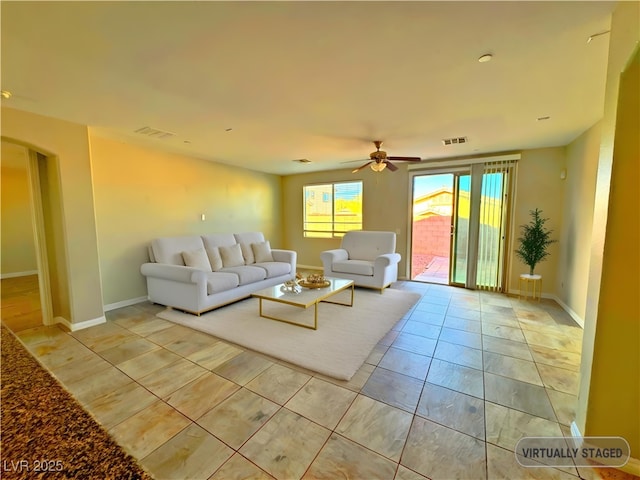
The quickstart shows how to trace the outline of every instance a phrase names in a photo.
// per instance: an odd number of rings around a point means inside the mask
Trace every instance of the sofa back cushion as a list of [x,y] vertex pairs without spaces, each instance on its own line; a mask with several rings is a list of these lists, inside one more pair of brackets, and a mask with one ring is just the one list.
[[238,233],[234,234],[237,243],[241,244],[245,244],[249,245],[253,243],[259,243],[265,241],[264,236],[262,232],[246,232],[242,233]]
[[176,237],[163,237],[152,240],[151,246],[153,251],[153,255],[157,263],[176,265],[185,265],[183,258],[182,253],[186,251],[194,251],[204,247],[203,242],[200,236],[180,236]]
[[377,257],[382,254],[395,253],[396,245],[396,235],[394,232],[374,231],[349,231],[344,236],[340,247],[348,251],[349,259],[373,261]]
[[233,234],[229,233],[220,233],[214,234],[204,235],[201,237],[205,247],[205,249],[211,247],[230,246],[238,243],[235,238]]

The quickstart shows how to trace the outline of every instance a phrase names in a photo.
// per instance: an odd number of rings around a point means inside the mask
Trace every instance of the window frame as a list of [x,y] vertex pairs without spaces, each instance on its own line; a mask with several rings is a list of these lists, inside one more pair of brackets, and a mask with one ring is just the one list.
[[[341,238],[349,230],[363,230],[363,196],[364,184],[362,180],[343,180],[345,181],[322,182],[307,184],[303,185],[303,238]],[[359,197],[360,212],[354,215],[359,216],[359,222],[351,222],[337,221],[336,196],[336,186],[343,184],[358,184],[359,188],[357,194]],[[324,192],[320,195],[316,194],[312,187],[324,187],[322,186],[330,187],[331,191],[330,194],[331,210],[330,219],[325,222],[313,222],[309,221],[307,215],[308,201],[309,197],[318,200],[318,196],[324,198]],[[326,230],[315,228],[307,228],[311,224],[317,225],[324,224],[329,224],[330,228]],[[343,228],[348,224],[356,226],[353,228]]]

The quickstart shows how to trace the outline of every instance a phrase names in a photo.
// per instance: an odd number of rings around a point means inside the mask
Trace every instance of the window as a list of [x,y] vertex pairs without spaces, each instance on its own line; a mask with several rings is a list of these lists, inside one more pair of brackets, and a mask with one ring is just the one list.
[[309,185],[304,186],[304,212],[303,229],[305,237],[326,238],[343,236],[348,230],[362,230],[362,181]]

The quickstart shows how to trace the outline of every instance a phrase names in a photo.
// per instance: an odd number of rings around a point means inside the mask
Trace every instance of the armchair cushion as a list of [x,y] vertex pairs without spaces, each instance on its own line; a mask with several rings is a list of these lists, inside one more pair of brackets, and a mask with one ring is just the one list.
[[341,248],[347,251],[350,260],[367,260],[372,261],[378,256],[383,254],[394,253],[396,246],[396,237],[394,233],[390,232],[366,231],[353,231],[346,233],[342,240]]
[[374,266],[373,262],[368,261],[364,260],[347,260],[349,261],[334,262],[332,268],[334,272],[355,274],[358,275],[373,276],[374,272]]

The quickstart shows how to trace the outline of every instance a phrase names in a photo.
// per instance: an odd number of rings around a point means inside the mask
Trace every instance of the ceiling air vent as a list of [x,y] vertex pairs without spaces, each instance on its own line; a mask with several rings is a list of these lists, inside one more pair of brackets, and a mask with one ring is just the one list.
[[467,137],[453,137],[451,138],[447,138],[442,140],[443,145],[446,146],[458,144],[463,144],[468,142]]
[[160,139],[164,139],[169,138],[176,135],[173,133],[156,129],[149,127],[143,127],[136,130],[134,132],[148,137]]

